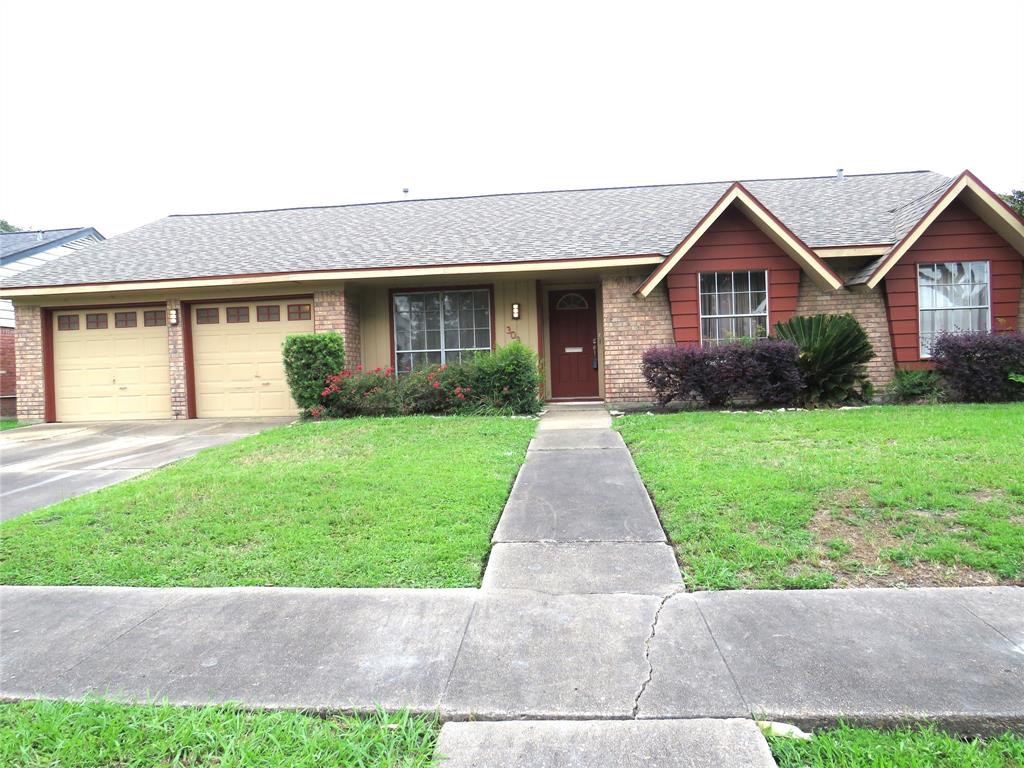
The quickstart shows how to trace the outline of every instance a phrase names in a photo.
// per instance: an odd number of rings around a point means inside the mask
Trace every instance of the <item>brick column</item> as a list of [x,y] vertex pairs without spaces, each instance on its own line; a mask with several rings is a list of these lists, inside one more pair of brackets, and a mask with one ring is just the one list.
[[346,367],[351,368],[361,363],[361,330],[358,304],[350,291],[346,291],[344,285],[314,292],[314,331],[318,333],[329,331],[339,332],[343,335],[346,357]]
[[16,331],[15,353],[17,376],[17,418],[23,421],[40,421],[45,419],[45,389],[43,355],[42,322],[43,313],[40,307],[28,305],[15,305]]
[[655,346],[672,344],[674,340],[667,290],[664,282],[655,288],[649,297],[643,298],[633,293],[650,272],[631,271],[626,273],[608,274],[602,276],[602,330],[603,334],[604,394],[606,401],[612,403],[640,403],[653,402],[654,398],[642,375],[642,356],[647,349]]
[[[842,288],[837,291],[824,290],[817,286],[806,274],[802,273],[800,282],[796,315],[834,314],[852,314],[863,327],[876,355],[867,365],[868,375],[878,394],[893,378],[895,368],[883,288],[872,290],[866,287]],[[849,269],[837,272],[844,280],[853,270]]]
[[[184,314],[180,300],[172,299],[166,302],[167,320],[169,374],[171,395],[171,403],[172,419],[188,419],[188,412],[186,357],[184,343],[184,324],[190,320]],[[177,311],[179,321],[177,325],[170,325],[171,310]]]

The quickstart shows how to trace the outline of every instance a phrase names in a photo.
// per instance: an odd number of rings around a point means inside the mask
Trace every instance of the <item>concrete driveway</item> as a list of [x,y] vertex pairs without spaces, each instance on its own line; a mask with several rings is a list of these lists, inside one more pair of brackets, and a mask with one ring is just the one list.
[[269,419],[105,422],[68,424],[42,424],[0,432],[0,520],[7,520],[29,511],[121,481],[191,455],[205,448],[230,442],[290,422],[290,418]]

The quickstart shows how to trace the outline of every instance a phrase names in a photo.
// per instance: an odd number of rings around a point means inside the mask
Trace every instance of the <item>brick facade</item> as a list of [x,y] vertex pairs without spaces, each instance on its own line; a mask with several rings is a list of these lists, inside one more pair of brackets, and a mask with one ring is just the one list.
[[0,416],[13,419],[16,415],[16,371],[15,344],[16,332],[14,328],[8,327],[0,327]]
[[[864,328],[873,347],[876,355],[867,365],[870,380],[879,391],[891,381],[894,375],[893,353],[883,292],[860,287],[852,289],[842,288],[837,291],[822,290],[806,274],[802,272],[797,305],[796,315],[835,314],[852,314]],[[853,270],[834,269],[845,281]]]
[[346,355],[346,367],[351,368],[361,363],[361,328],[358,302],[343,286],[314,292],[314,306],[313,311],[315,332],[336,331],[343,335]]
[[45,419],[45,397],[42,322],[43,313],[40,307],[29,305],[15,305],[17,333],[15,348],[16,368],[18,372],[17,381],[17,416],[20,421],[40,421]]
[[642,355],[650,347],[673,344],[673,330],[667,290],[664,284],[658,286],[646,299],[635,295],[634,291],[649,274],[649,270],[602,275],[602,313],[604,388],[605,401],[612,403],[640,403],[653,401],[653,395],[642,375]]
[[[167,326],[169,375],[171,392],[171,405],[172,419],[188,419],[188,382],[184,341],[184,325],[188,320],[183,311],[181,301],[173,299],[167,301],[166,307],[168,322]],[[177,313],[179,322],[173,326],[170,321],[173,312]]]

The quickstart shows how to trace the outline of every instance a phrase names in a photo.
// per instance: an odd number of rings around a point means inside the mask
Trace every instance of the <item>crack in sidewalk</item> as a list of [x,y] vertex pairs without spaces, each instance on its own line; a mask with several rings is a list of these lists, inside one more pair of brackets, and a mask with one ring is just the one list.
[[638,717],[641,698],[646,691],[653,678],[654,672],[653,665],[650,660],[651,644],[656,634],[658,623],[662,612],[669,600],[679,594],[685,593],[685,588],[681,586],[664,595],[659,603],[654,615],[647,638],[644,643],[644,659],[647,669],[647,673],[634,698],[631,715],[634,720]]

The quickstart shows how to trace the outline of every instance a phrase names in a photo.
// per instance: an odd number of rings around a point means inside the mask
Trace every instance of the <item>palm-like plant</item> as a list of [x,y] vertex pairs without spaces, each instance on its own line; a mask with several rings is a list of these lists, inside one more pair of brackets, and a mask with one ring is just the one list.
[[838,404],[854,399],[869,399],[872,389],[867,377],[866,363],[874,357],[873,349],[863,328],[852,315],[822,315],[798,316],[775,326],[777,335],[796,344],[799,350],[799,361],[805,384],[803,398],[806,405]]

